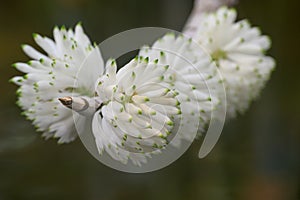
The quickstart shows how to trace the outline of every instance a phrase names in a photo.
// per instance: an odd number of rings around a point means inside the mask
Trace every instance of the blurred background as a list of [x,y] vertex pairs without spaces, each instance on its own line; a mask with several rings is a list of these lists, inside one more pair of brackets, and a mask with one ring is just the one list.
[[241,0],[237,7],[240,19],[248,18],[253,25],[260,26],[263,33],[271,36],[273,44],[269,54],[277,59],[277,67],[258,101],[254,102],[248,112],[227,123],[218,143],[209,156],[203,159],[198,159],[197,154],[202,142],[196,141],[182,157],[171,165],[159,171],[145,174],[129,174],[116,171],[101,164],[91,156],[79,141],[66,145],[58,145],[55,140],[44,141],[35,131],[30,122],[20,115],[21,111],[15,104],[17,87],[8,83],[9,78],[20,74],[10,65],[18,61],[27,61],[28,59],[21,51],[20,44],[34,44],[31,34],[35,32],[51,37],[54,25],[65,25],[72,28],[80,20],[92,41],[100,42],[112,35],[132,28],[148,26],[163,27],[180,31],[184,24],[192,8],[193,0],[110,0],[55,0],[47,1],[25,0],[21,1],[11,0],[9,1],[0,1],[0,86],[0,200],[20,199],[24,200],[43,199],[83,199],[87,200],[150,199],[170,199],[174,200],[185,199],[224,200],[293,200],[300,199],[300,104],[299,59],[300,35],[300,23],[299,0]]

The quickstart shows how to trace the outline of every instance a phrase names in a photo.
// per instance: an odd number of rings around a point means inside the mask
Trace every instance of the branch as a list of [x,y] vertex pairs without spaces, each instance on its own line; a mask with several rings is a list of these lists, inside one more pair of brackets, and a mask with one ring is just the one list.
[[198,26],[203,14],[208,12],[212,12],[216,10],[220,7],[225,5],[230,6],[231,6],[237,3],[239,1],[237,0],[195,0],[194,5],[194,7],[190,15],[184,28],[183,33],[188,36],[191,37],[195,36],[197,30],[197,26]]

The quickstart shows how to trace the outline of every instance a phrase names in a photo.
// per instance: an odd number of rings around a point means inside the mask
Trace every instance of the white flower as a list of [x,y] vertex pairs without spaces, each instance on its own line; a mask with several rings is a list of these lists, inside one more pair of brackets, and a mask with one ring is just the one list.
[[250,102],[257,97],[269,78],[271,72],[274,68],[275,62],[271,57],[265,56],[265,51],[270,48],[270,41],[268,37],[261,35],[260,30],[255,27],[251,27],[248,21],[246,20],[235,22],[236,18],[236,12],[235,10],[222,7],[214,13],[208,14],[202,18],[201,22],[198,27],[197,33],[193,39],[195,40],[206,49],[216,63],[224,79],[224,83],[226,87],[227,103],[227,112],[228,118],[234,117],[238,113],[243,113],[249,106]]
[[[65,108],[58,100],[59,97],[70,96],[94,96],[94,85],[99,75],[103,73],[104,69],[103,61],[99,50],[97,46],[93,46],[88,38],[85,34],[80,24],[76,26],[75,31],[67,30],[63,27],[60,29],[55,27],[53,32],[54,40],[34,34],[34,41],[44,50],[45,54],[38,51],[28,45],[23,46],[24,51],[32,60],[27,63],[16,63],[14,66],[20,71],[25,73],[25,75],[12,78],[12,82],[20,86],[17,92],[19,96],[18,101],[19,106],[24,110],[24,115],[30,120],[32,120],[38,131],[42,132],[44,137],[48,138],[52,137],[59,138],[58,143],[64,143],[72,141],[77,137],[72,115],[72,111]],[[79,67],[84,68],[78,76]],[[77,85],[73,86],[76,80]]]
[[134,164],[139,165],[146,162],[146,157],[158,152],[168,144],[167,137],[169,136],[174,125],[172,118],[177,115],[181,115],[180,104],[176,97],[178,94],[175,90],[171,90],[165,82],[165,73],[170,66],[159,64],[158,60],[149,63],[149,58],[140,57],[136,57],[117,72],[116,62],[113,60],[108,61],[106,67],[106,73],[100,77],[97,83],[97,101],[101,103],[101,107],[94,115],[92,127],[93,133],[95,137],[98,150],[101,154],[105,150],[111,157],[124,163],[131,159]]
[[[203,133],[206,131],[206,127],[211,119],[212,111],[217,108],[221,100],[217,96],[223,88],[220,79],[217,75],[217,71],[210,59],[209,55],[196,43],[182,35],[176,36],[171,32],[155,42],[152,47],[146,47],[142,48],[139,54],[143,56],[149,56],[150,60],[154,60],[161,54],[159,61],[159,63],[168,64],[170,67],[166,73],[166,81],[171,89],[176,89],[179,93],[178,98],[181,104],[182,113],[185,117],[177,120],[176,123],[180,124],[181,129],[178,133],[180,138],[183,138],[191,142],[193,141],[196,132]],[[173,145],[179,145],[181,141],[177,140]]]

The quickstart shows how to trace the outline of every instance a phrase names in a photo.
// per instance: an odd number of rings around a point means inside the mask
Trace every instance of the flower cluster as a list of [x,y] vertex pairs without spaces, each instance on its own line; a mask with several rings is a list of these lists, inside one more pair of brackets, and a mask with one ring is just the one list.
[[[182,139],[192,141],[197,133],[204,133],[212,117],[212,111],[217,109],[227,101],[221,97],[224,83],[227,95],[228,118],[234,117],[237,113],[241,113],[247,109],[251,101],[256,98],[268,79],[274,66],[274,60],[263,53],[270,47],[270,40],[259,32],[257,28],[252,28],[247,21],[236,22],[236,13],[233,9],[221,8],[215,13],[205,15],[198,26],[197,33],[193,38],[187,38],[183,35],[168,34],[159,39],[151,46],[142,47],[137,57],[117,71],[117,62],[112,59],[107,61],[105,66],[99,48],[92,44],[84,32],[80,24],[76,26],[75,31],[64,28],[54,28],[54,40],[34,34],[35,42],[43,49],[44,53],[39,52],[30,46],[24,45],[23,50],[32,60],[27,63],[17,63],[13,66],[26,75],[14,77],[11,81],[21,87],[17,90],[19,106],[24,110],[24,114],[46,138],[59,138],[58,143],[66,143],[74,140],[77,136],[73,118],[72,110],[81,115],[92,117],[92,121],[82,121],[90,127],[99,153],[107,152],[114,160],[126,163],[130,160],[137,166],[147,162],[147,158],[153,154],[160,153],[170,142],[176,147],[180,146]],[[178,138],[172,141],[176,133]]]
[[[220,78],[217,73],[217,69],[201,46],[200,46],[192,40],[180,35],[176,37],[174,33],[170,33],[156,41],[151,47],[147,46],[143,47],[140,51],[139,54],[143,56],[149,56],[150,60],[154,60],[162,52],[164,52],[164,57],[158,61],[172,66],[166,73],[167,79],[164,81],[169,84],[171,88],[175,88],[179,92],[178,99],[180,100],[184,116],[181,120],[182,120],[180,125],[184,131],[184,133],[178,132],[177,134],[182,138],[188,141],[193,141],[195,136],[195,130],[198,130],[198,133],[204,133],[211,118],[212,110],[216,109],[220,103],[219,93],[222,92],[223,86]],[[174,143],[177,147],[180,143],[180,139]]]
[[265,56],[265,52],[270,48],[270,39],[266,36],[262,35],[258,27],[251,27],[250,23],[246,20],[235,22],[237,14],[235,10],[222,7],[214,13],[210,13],[205,15],[197,27],[196,34],[193,39],[201,45],[209,54],[218,67],[223,78],[224,84],[226,88],[227,102],[227,118],[235,117],[237,113],[243,113],[248,108],[251,101],[256,99],[268,79],[275,65],[273,58]]
[[115,60],[108,61],[106,67],[106,72],[97,80],[98,86],[96,87],[97,99],[102,104],[101,108],[95,114],[93,118],[92,127],[98,150],[101,154],[104,150],[116,160],[126,163],[129,157],[135,164],[139,165],[143,162],[146,162],[145,157],[149,156],[153,153],[159,152],[168,143],[167,138],[171,133],[174,123],[172,119],[177,115],[181,114],[180,104],[176,97],[179,93],[174,89],[169,88],[164,79],[165,73],[170,66],[159,64],[158,60],[151,62],[148,57],[137,57],[118,71]]
[[[79,23],[75,28],[75,32],[64,27],[61,28],[55,27],[53,32],[54,40],[41,36],[37,34],[33,34],[35,42],[44,50],[45,54],[39,52],[29,45],[22,45],[23,50],[32,60],[27,63],[17,63],[13,65],[17,69],[26,74],[23,76],[17,76],[10,80],[21,87],[17,90],[18,100],[18,105],[24,110],[23,114],[30,120],[32,120],[38,131],[43,133],[42,135],[46,138],[54,137],[59,138],[58,143],[66,143],[74,140],[77,136],[74,124],[71,110],[66,109],[58,100],[59,97],[72,96],[93,96],[95,92],[90,89],[93,88],[96,81],[104,69],[102,57],[97,46],[91,44],[90,40],[83,31],[82,27]],[[85,68],[79,72],[86,74],[78,75],[79,68]],[[75,80],[77,84],[74,85]]]

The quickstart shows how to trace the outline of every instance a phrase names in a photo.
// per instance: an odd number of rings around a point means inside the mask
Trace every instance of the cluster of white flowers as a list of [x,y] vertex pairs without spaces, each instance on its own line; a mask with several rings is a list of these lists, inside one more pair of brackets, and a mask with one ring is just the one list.
[[[22,45],[23,50],[32,60],[27,63],[17,63],[13,65],[16,69],[27,74],[15,77],[10,80],[21,87],[17,90],[18,100],[18,105],[24,110],[23,114],[30,120],[32,120],[38,131],[43,133],[42,135],[46,138],[54,137],[59,138],[58,143],[66,143],[74,140],[77,136],[74,124],[71,110],[66,109],[59,101],[58,98],[68,96],[89,96],[94,95],[94,91],[90,90],[100,75],[104,71],[102,57],[97,46],[93,45],[83,31],[82,27],[80,24],[75,27],[75,32],[68,30],[64,27],[61,28],[55,27],[53,33],[54,37],[54,41],[46,37],[43,37],[37,34],[33,34],[35,42],[45,51],[46,55],[39,52],[29,45]],[[83,75],[78,76],[78,71],[80,67],[85,68],[82,71]],[[78,87],[74,88],[75,80]]]
[[237,14],[235,10],[222,7],[214,13],[207,14],[202,18],[201,22],[197,27],[196,33],[193,39],[201,45],[210,55],[212,59],[216,64],[223,78],[224,84],[226,88],[227,102],[227,118],[229,119],[236,116],[237,112],[241,114],[246,111],[250,104],[259,94],[268,79],[275,65],[273,58],[265,56],[265,52],[270,48],[270,39],[266,36],[262,35],[258,27],[251,27],[247,20],[236,21]]
[[170,89],[164,81],[164,75],[170,66],[158,64],[158,61],[151,62],[148,57],[137,57],[117,72],[116,61],[112,60],[108,61],[106,67],[106,72],[101,76],[97,82],[98,86],[96,87],[97,101],[102,103],[102,107],[95,114],[93,118],[92,128],[98,150],[101,154],[105,150],[115,159],[127,164],[128,157],[136,164],[140,165],[140,162],[146,162],[145,157],[153,153],[160,151],[167,143],[167,138],[171,133],[174,123],[171,119],[176,115],[181,115],[180,104],[176,97],[178,93],[174,90]]
[[[151,154],[158,153],[171,141],[174,127],[181,126],[181,131],[177,131],[180,139],[173,143],[177,147],[182,139],[193,141],[197,131],[204,134],[205,129],[211,118],[211,112],[223,103],[219,96],[224,83],[227,94],[227,105],[229,118],[247,109],[251,100],[255,99],[267,80],[274,65],[273,59],[263,54],[270,46],[269,38],[261,35],[257,28],[251,28],[247,21],[235,22],[236,13],[233,9],[221,8],[215,13],[205,15],[198,27],[196,36],[192,38],[187,38],[182,35],[168,34],[156,41],[151,47],[147,46],[141,48],[138,56],[123,67],[118,72],[116,60],[108,60],[105,67],[99,48],[92,44],[84,32],[81,25],[77,25],[74,31],[63,28],[54,28],[54,40],[34,34],[35,42],[44,50],[44,54],[27,45],[23,46],[24,52],[33,60],[27,63],[17,63],[13,66],[26,75],[14,77],[11,81],[20,86],[17,92],[19,97],[18,103],[24,111],[24,115],[29,119],[46,138],[54,137],[59,138],[58,143],[72,142],[77,136],[72,114],[72,109],[80,114],[92,116],[92,131],[99,154],[106,151],[113,159],[126,163],[130,160],[136,165],[146,163]],[[218,75],[218,69],[221,73],[222,79]]]
[[[143,56],[149,56],[150,60],[154,60],[159,56],[160,52],[164,52],[164,59],[160,59],[159,62],[170,65],[170,69],[165,73],[167,78],[165,82],[169,83],[171,88],[175,88],[179,93],[178,97],[185,117],[181,119],[182,121],[180,125],[184,132],[185,133],[178,132],[180,137],[192,142],[195,136],[195,130],[198,130],[198,133],[204,133],[211,118],[211,112],[219,105],[221,100],[217,95],[222,91],[223,87],[220,76],[218,76],[217,69],[206,52],[196,43],[182,35],[176,37],[175,34],[168,34],[155,42],[151,47],[145,46],[140,50],[139,54]],[[178,140],[173,144],[177,146],[180,145],[180,140]]]

